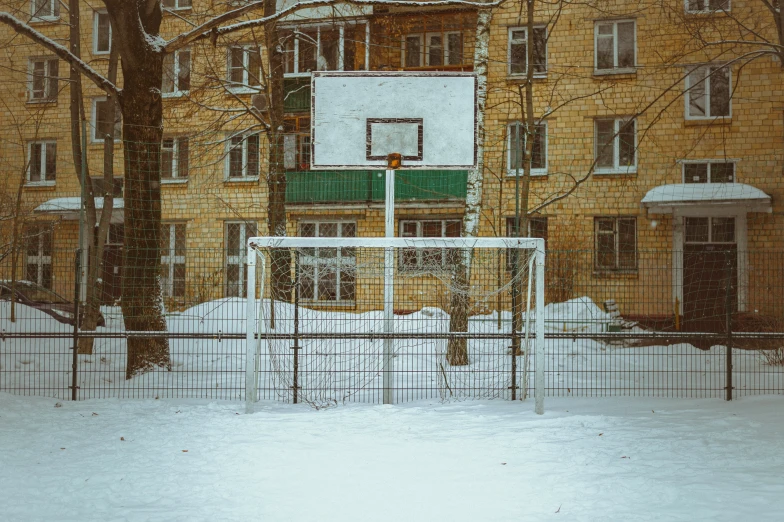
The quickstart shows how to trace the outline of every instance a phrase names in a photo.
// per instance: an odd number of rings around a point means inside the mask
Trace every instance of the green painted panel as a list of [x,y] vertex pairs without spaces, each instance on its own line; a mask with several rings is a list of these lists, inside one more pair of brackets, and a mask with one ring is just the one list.
[[310,110],[311,96],[310,81],[310,77],[302,78],[288,78],[284,79],[284,108],[285,112],[302,112]]

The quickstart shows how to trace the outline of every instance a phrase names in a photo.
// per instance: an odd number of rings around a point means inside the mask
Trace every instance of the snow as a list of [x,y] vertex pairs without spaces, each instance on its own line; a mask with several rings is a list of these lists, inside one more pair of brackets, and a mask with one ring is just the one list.
[[761,190],[750,185],[739,183],[692,183],[688,184],[669,184],[656,187],[647,192],[642,200],[643,204],[679,203],[692,202],[720,202],[743,201],[762,201],[770,204],[771,198]]
[[0,445],[3,449],[1,481],[4,520],[163,520],[410,521],[639,520],[779,521],[784,508],[784,444],[780,397],[755,397],[736,401],[621,398],[597,400],[562,398],[550,400],[545,416],[536,416],[525,403],[504,401],[392,406],[353,405],[318,411],[302,406],[263,404],[256,413],[246,414],[239,403],[186,400],[119,401],[111,399],[71,402],[0,394]]
[[[59,212],[78,211],[81,207],[81,197],[61,197],[51,199],[43,203],[36,208],[34,212]],[[113,207],[115,210],[124,208],[124,200],[121,198],[113,198]],[[103,202],[104,198],[98,196],[95,200],[95,205],[97,210],[101,210],[103,207]]]

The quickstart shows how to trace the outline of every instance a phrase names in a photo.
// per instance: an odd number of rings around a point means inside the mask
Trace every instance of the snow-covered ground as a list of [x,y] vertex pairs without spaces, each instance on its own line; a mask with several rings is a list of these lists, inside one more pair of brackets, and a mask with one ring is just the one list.
[[[718,346],[706,352],[687,345],[627,347],[586,339],[547,339],[545,384],[548,395],[575,396],[632,395],[686,397],[723,397],[726,371],[725,348]],[[156,371],[125,380],[126,341],[117,339],[96,339],[93,355],[78,355],[77,391],[80,399],[114,397],[244,399],[245,351],[244,339],[170,339],[172,371]],[[511,374],[510,339],[472,339],[469,344],[470,365],[451,367],[446,360],[446,340],[401,339],[394,342],[394,401],[400,403],[425,399],[510,398]],[[298,370],[299,398],[321,405],[349,402],[380,402],[383,341],[339,339],[325,341],[302,340]],[[11,338],[0,341],[0,391],[63,398],[70,397],[72,355],[70,338],[50,339]],[[228,298],[204,303],[167,317],[168,331],[176,333],[245,334],[245,300]],[[294,369],[290,339],[260,343],[260,398],[291,401]],[[733,359],[734,395],[784,392],[784,367],[769,366],[760,352],[735,349]],[[546,306],[546,329],[550,332],[602,332],[611,319],[586,297]],[[336,334],[383,332],[382,312],[360,314],[300,309],[300,332]],[[9,322],[8,303],[0,301],[0,334],[20,332],[71,332],[71,327],[60,323],[39,311],[19,305],[17,323]],[[450,317],[439,308],[424,308],[414,314],[395,316],[397,333],[447,333]],[[494,314],[471,317],[469,331],[488,333],[509,332],[511,325],[509,312],[499,317]],[[293,333],[293,306],[276,304],[276,333]],[[104,332],[121,332],[124,326],[118,309],[105,308],[107,327],[98,329]],[[523,386],[524,357],[517,357],[517,387]],[[262,314],[269,314],[267,300]]]
[[780,520],[784,511],[784,420],[781,397],[748,397],[737,401],[635,398],[588,399],[556,398],[548,400],[546,415],[535,416],[530,402],[480,401],[445,404],[425,402],[399,406],[352,405],[319,411],[303,406],[262,403],[254,414],[246,414],[239,403],[172,399],[135,401],[111,399],[73,402],[0,394],[0,518],[5,521],[179,520],[276,521],[391,521],[668,520],[701,521]]

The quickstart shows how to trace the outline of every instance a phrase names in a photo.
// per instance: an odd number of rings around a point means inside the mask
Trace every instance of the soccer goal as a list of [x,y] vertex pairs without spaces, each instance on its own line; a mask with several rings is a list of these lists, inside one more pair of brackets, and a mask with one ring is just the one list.
[[348,401],[396,403],[431,398],[454,400],[477,398],[525,399],[533,389],[537,414],[543,412],[544,378],[544,240],[529,238],[254,237],[248,240],[246,397],[249,409],[259,398],[308,403],[319,408]]

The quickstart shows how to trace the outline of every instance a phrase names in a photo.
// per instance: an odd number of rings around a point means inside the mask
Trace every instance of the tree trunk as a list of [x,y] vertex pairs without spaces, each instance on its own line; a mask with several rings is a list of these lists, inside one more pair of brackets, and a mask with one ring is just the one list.
[[[466,208],[462,226],[462,237],[477,237],[481,209],[483,182],[485,127],[485,111],[487,95],[487,86],[489,55],[490,24],[492,19],[492,9],[479,9],[477,16],[477,23],[474,62],[474,71],[477,77],[477,126],[476,130],[477,160],[476,169],[470,171],[467,183]],[[469,289],[471,274],[471,264],[470,251],[466,251],[460,256],[454,273],[450,304],[450,332],[468,332],[468,316],[470,304]],[[466,338],[449,338],[447,350],[447,361],[452,365],[467,365],[469,361]]]

